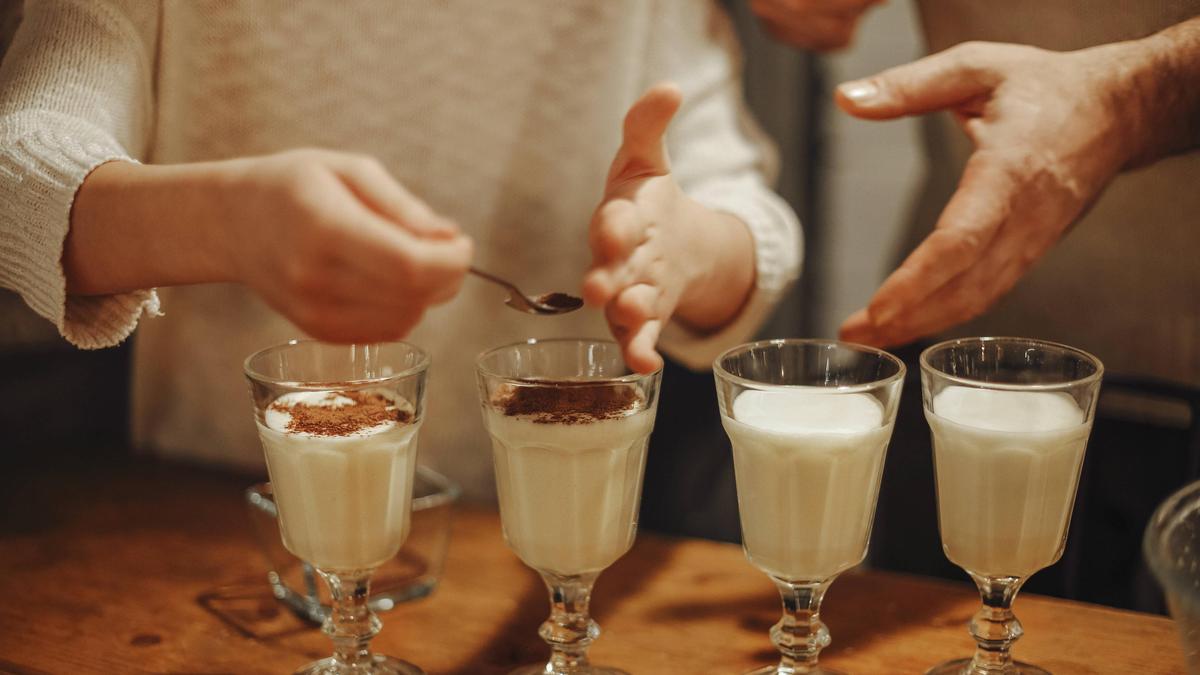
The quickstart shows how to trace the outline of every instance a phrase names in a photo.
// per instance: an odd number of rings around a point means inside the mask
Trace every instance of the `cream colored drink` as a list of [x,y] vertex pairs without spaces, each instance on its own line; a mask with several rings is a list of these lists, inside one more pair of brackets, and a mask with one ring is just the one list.
[[1012,391],[950,386],[937,393],[927,417],[932,433],[937,484],[939,520],[944,551],[950,560],[971,573],[991,577],[1026,577],[1058,560],[1062,552],[1090,427],[1081,408],[1070,395],[1059,392]]
[[819,581],[828,579],[860,562],[866,553],[891,425],[884,425],[884,412],[878,399],[862,393],[838,393],[819,387],[791,387],[783,390],[743,390],[732,403],[733,417],[723,415],[722,421],[732,443],[744,547],[750,561],[774,577],[788,581]]
[[537,570],[566,576],[597,572],[614,563],[634,542],[647,444],[654,420],[654,411],[647,409],[641,401],[630,401],[626,409],[608,410],[598,414],[585,410],[574,413],[517,412],[495,405],[484,405],[485,422],[492,439],[500,510],[504,534],[511,548],[528,565]]
[[290,552],[319,568],[331,571],[371,569],[395,556],[409,532],[418,425],[410,422],[409,405],[379,395],[354,392],[299,392],[281,396],[266,411],[259,428],[278,511],[283,541]]

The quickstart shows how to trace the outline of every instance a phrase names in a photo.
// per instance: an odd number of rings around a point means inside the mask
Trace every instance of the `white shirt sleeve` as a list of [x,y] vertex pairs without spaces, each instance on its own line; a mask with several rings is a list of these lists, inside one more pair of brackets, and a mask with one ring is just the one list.
[[778,162],[775,148],[751,117],[743,101],[738,44],[729,18],[711,2],[665,3],[656,24],[672,35],[657,35],[649,52],[651,81],[670,80],[680,85],[685,100],[668,133],[667,142],[674,177],[689,196],[708,207],[740,218],[754,238],[756,274],[755,286],[738,316],[716,332],[699,334],[674,321],[664,328],[660,343],[661,350],[693,370],[707,369],[722,351],[751,338],[798,275],[802,257],[801,227],[792,208],[768,186],[775,177]]
[[28,305],[53,323],[69,342],[84,349],[115,345],[130,335],[142,314],[159,314],[159,302],[153,289],[105,296],[68,296],[61,260],[75,194],[86,176],[97,166],[109,160],[132,161],[146,150],[152,127],[154,57],[157,39],[159,3],[152,0],[101,1],[97,0],[26,0],[24,18],[0,67],[0,286],[17,291]]

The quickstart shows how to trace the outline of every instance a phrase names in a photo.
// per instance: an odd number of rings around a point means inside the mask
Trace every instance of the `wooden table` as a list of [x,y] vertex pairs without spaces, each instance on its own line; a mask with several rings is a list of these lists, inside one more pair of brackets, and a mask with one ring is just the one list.
[[[328,638],[275,604],[264,581],[263,562],[252,542],[241,494],[248,479],[162,465],[132,464],[120,468],[7,470],[0,477],[0,673],[284,673],[330,652]],[[766,631],[780,614],[775,588],[732,545],[642,535],[633,550],[600,578],[592,606],[604,633],[593,649],[594,662],[618,666],[636,674],[738,673],[775,659]],[[378,651],[409,659],[433,674],[485,674],[544,659],[546,651],[535,631],[548,612],[542,583],[505,548],[495,512],[466,507],[458,511],[443,583],[432,596],[384,614],[385,631],[373,642]],[[872,571],[844,574],[828,592],[823,615],[834,638],[821,661],[851,674],[919,673],[944,659],[968,655],[973,647],[964,625],[979,603],[968,583],[950,583]],[[1171,621],[1164,618],[1033,596],[1022,596],[1015,607],[1027,630],[1015,653],[1056,673],[1180,673],[1183,661]]]

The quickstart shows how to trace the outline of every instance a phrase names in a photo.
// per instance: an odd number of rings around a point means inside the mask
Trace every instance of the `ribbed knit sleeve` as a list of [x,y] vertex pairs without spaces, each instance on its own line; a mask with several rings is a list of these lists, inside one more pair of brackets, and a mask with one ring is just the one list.
[[112,346],[128,336],[143,313],[158,314],[159,304],[153,289],[105,296],[68,296],[61,260],[75,194],[90,170],[109,160],[133,161],[145,151],[151,128],[153,66],[159,3],[146,0],[124,2],[29,0],[22,23],[0,68],[0,286],[17,291],[36,312],[53,322],[68,341],[85,349]]
[[657,24],[672,32],[672,36],[656,35],[649,55],[653,79],[675,81],[683,90],[684,102],[668,133],[667,143],[674,177],[688,195],[709,208],[736,216],[747,226],[754,240],[756,274],[755,287],[736,318],[716,332],[701,334],[673,321],[663,331],[659,347],[674,359],[693,369],[707,369],[723,350],[752,338],[784,293],[798,276],[802,257],[801,227],[792,208],[768,186],[777,171],[777,152],[744,107],[736,38],[728,18],[713,4],[708,17],[700,12],[685,12],[667,3]]

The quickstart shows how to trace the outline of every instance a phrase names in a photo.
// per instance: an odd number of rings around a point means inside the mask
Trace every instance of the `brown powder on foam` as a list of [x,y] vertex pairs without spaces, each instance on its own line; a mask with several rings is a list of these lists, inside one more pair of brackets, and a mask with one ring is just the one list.
[[285,430],[291,432],[327,436],[346,436],[387,422],[408,423],[412,418],[412,413],[397,407],[393,401],[380,394],[355,391],[340,391],[327,393],[326,400],[342,396],[354,402],[344,405],[313,405],[302,403],[281,404],[277,402],[271,404],[271,408],[291,415]]
[[622,417],[641,407],[642,399],[636,388],[628,385],[602,385],[583,383],[534,383],[530,386],[511,386],[497,392],[491,403],[506,416],[530,416],[535,423],[577,424]]

